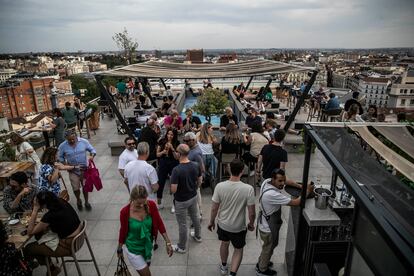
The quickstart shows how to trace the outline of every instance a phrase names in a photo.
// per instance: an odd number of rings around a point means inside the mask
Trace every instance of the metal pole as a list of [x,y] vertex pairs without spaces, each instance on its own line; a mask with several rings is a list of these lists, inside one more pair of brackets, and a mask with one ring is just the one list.
[[254,77],[255,76],[251,76],[245,88],[246,92],[247,91]]
[[151,92],[151,87],[147,78],[144,78],[144,85],[143,89],[144,93],[148,96],[150,100],[152,105],[156,108],[157,108],[157,104],[156,103],[152,97]]
[[160,78],[160,80],[165,89],[166,91],[167,89],[167,87],[163,79],[164,78]]
[[301,96],[296,103],[296,105],[293,111],[290,115],[288,120],[285,125],[284,130],[287,132],[290,126],[293,122],[296,116],[305,100],[305,98],[308,94],[313,84],[316,79],[317,73],[318,75],[318,70],[314,70],[310,79],[306,87]]
[[123,116],[121,114],[113,101],[112,97],[108,91],[105,87],[102,82],[103,77],[99,75],[96,75],[95,78],[97,82],[98,88],[103,96],[108,101],[111,108],[117,117],[122,126],[126,131],[128,135],[128,136],[133,137],[136,142],[136,139],[133,132],[132,131],[126,123]]
[[309,135],[308,131],[311,126],[305,126],[305,155],[303,172],[301,196],[300,207],[298,224],[298,228],[295,240],[295,255],[293,273],[294,276],[298,276],[302,274],[303,263],[302,265],[304,243],[306,242],[304,235],[301,235],[301,231],[305,226],[305,221],[302,214],[302,211],[305,207],[306,199],[307,187],[309,172],[312,149],[313,142]]
[[268,81],[265,87],[264,91],[267,91],[269,88],[271,84],[273,79],[272,80],[272,76]]

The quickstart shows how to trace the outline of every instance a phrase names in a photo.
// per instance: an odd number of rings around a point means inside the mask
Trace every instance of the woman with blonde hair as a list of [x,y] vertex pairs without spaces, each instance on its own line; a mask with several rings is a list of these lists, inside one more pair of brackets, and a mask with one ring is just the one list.
[[35,172],[32,181],[33,186],[38,184],[39,172],[41,164],[40,158],[39,157],[36,152],[32,146],[32,145],[25,141],[23,137],[20,135],[14,132],[12,132],[10,137],[11,143],[12,145],[16,146],[16,160],[19,161],[27,161],[34,162],[35,164]]
[[119,233],[119,243],[117,253],[119,258],[123,258],[123,253],[126,254],[130,263],[140,276],[150,276],[151,274],[149,267],[152,255],[153,243],[159,232],[163,237],[166,243],[167,254],[171,257],[173,253],[171,242],[168,236],[163,222],[158,211],[155,201],[147,200],[148,194],[144,186],[136,186],[131,190],[130,197],[130,203],[121,209],[120,214],[120,221],[121,225]]
[[196,136],[198,144],[202,152],[203,156],[203,161],[206,169],[208,168],[209,172],[210,172],[212,177],[215,178],[216,174],[217,160],[214,154],[213,145],[213,144],[217,142],[216,138],[213,134],[213,129],[211,124],[207,122],[202,125],[201,129],[197,134]]
[[234,123],[229,123],[226,128],[225,135],[222,139],[221,142],[221,152],[227,154],[235,154],[240,155],[240,146],[242,143],[242,138],[238,128],[236,124]]

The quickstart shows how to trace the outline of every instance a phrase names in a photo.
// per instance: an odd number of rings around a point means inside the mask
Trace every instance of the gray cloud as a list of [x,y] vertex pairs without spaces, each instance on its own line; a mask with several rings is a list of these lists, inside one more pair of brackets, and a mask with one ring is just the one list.
[[383,0],[234,0],[181,0],[177,1],[145,0],[91,0],[87,1],[75,0],[70,1],[22,0],[0,0],[0,52],[50,51],[99,50],[112,50],[117,48],[112,40],[112,35],[126,27],[140,44],[140,49],[162,49],[202,47],[206,48],[285,47],[389,47],[414,46],[414,15],[414,1],[408,0],[387,1]]

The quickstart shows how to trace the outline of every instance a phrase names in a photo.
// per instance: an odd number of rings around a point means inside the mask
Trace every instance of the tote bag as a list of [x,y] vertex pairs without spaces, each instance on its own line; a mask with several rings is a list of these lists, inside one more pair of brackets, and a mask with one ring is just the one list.
[[91,159],[89,159],[88,166],[85,172],[84,173],[84,178],[85,180],[83,188],[85,192],[91,192],[93,191],[93,187],[95,187],[97,191],[101,190],[103,186],[102,187],[102,183],[99,172],[95,165],[94,161]]

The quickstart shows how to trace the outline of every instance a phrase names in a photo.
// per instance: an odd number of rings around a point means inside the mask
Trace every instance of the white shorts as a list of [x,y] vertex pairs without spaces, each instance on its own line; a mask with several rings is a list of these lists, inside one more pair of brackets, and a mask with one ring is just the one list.
[[143,257],[142,255],[137,255],[130,252],[128,250],[126,246],[124,246],[124,254],[127,255],[129,262],[134,269],[137,270],[141,270],[148,266],[147,262],[150,262],[150,260],[146,261]]

